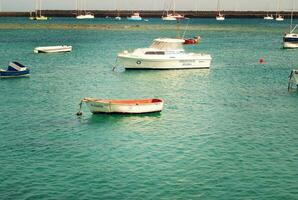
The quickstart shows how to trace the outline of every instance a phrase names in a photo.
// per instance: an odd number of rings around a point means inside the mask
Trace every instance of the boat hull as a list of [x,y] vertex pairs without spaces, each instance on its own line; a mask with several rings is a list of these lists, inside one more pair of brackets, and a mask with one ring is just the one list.
[[102,113],[113,113],[132,114],[138,114],[147,113],[160,112],[163,108],[164,103],[163,101],[154,103],[138,104],[137,103],[133,104],[115,104],[107,102],[99,102],[90,98],[86,98],[82,101],[85,102],[89,109],[91,113],[95,114]]
[[0,77],[3,78],[11,78],[22,77],[26,77],[30,76],[30,70],[18,71],[9,71],[1,70],[0,73]]
[[288,49],[294,48],[298,48],[298,42],[294,43],[292,42],[284,42],[283,44],[283,48]]
[[80,15],[76,16],[76,19],[94,19],[95,18],[94,15]]
[[72,46],[55,46],[51,47],[38,47],[34,49],[34,53],[56,53],[71,52],[72,50]]
[[155,69],[159,70],[166,69],[206,69],[210,68],[211,62],[212,59],[210,55],[205,55],[200,58],[191,58],[171,59],[172,58],[164,59],[152,59],[136,58],[124,56],[120,54],[119,56],[118,54],[119,61],[125,69]]
[[283,48],[298,48],[298,34],[289,33],[291,34],[286,34],[283,38]]
[[128,17],[127,20],[132,21],[142,21],[142,18],[136,18]]

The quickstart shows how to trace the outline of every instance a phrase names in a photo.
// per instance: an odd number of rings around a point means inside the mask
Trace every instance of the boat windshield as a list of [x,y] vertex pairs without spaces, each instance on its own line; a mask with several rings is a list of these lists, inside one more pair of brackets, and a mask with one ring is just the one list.
[[184,51],[182,45],[184,43],[178,42],[168,42],[158,41],[154,41],[152,45],[151,44],[150,48],[162,50],[168,51],[169,50]]

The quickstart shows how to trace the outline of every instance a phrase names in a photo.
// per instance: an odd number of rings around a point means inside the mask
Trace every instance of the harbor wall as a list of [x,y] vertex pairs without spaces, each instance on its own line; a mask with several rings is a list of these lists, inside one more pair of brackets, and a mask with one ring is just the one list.
[[[276,11],[268,11],[270,12],[264,11],[224,11],[224,15],[228,18],[260,18],[264,17],[268,13],[275,15]],[[217,12],[215,11],[179,11],[180,14],[184,14],[186,17],[195,18],[214,18]],[[43,15],[50,17],[74,17],[76,12],[75,10],[42,10]],[[118,13],[114,10],[93,10],[89,12],[93,12],[96,17],[104,17],[108,16],[111,17],[115,17]],[[30,17],[30,12],[0,12],[0,17]],[[163,11],[139,11],[142,17],[148,17],[152,18],[157,17],[157,18],[162,17]],[[118,12],[120,12],[120,16],[125,17],[132,15],[132,11],[123,10]],[[286,17],[290,17],[291,13],[283,11],[279,13]],[[294,12],[293,17],[298,19],[298,12]]]

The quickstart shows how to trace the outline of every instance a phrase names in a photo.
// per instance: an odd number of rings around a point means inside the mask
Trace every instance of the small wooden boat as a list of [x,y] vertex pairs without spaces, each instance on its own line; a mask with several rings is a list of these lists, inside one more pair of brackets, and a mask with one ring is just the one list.
[[0,69],[0,77],[2,78],[6,78],[21,77],[25,77],[30,75],[30,71],[29,68],[17,62],[10,62],[8,67],[7,70]]
[[184,39],[186,41],[182,44],[186,45],[189,45],[198,44],[201,38],[200,36],[192,38]]
[[37,47],[34,49],[34,53],[56,53],[67,52],[71,52],[72,50],[72,46],[63,45],[61,46],[49,46],[41,47]]
[[292,89],[293,85],[297,87],[298,87],[298,70],[292,70],[289,76],[288,81],[288,90]]
[[[104,99],[88,98],[84,98],[83,100],[82,98],[80,105],[80,110],[81,108],[82,102],[85,102],[89,109],[91,113],[95,114],[98,113],[117,113],[136,114],[158,112],[159,112],[163,109],[164,101],[160,99],[149,99],[127,100],[118,100]],[[82,114],[79,110],[78,115]]]

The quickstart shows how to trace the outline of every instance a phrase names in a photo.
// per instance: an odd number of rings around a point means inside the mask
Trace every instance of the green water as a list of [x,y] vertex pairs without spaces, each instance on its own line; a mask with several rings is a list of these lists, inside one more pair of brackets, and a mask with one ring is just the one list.
[[[148,46],[155,37],[175,37],[176,31],[171,26],[156,19],[141,23],[140,27],[135,29],[99,30],[70,29],[22,28],[24,24],[36,25],[24,18],[0,18],[0,64],[4,69],[9,61],[16,60],[31,67],[31,78],[11,79],[0,80],[0,199],[184,199],[298,199],[298,135],[297,112],[298,92],[287,92],[287,79],[291,69],[298,67],[298,50],[281,50],[282,33],[288,30],[288,20],[283,23],[270,22],[266,23],[261,19],[230,19],[221,24],[212,19],[192,19],[188,36],[201,35],[203,39],[199,46],[188,46],[187,51],[210,53],[213,58],[211,70],[126,71],[119,67],[113,73],[112,69],[117,53],[126,49],[131,50],[135,48]],[[139,115],[92,115],[85,106],[83,110],[84,114],[80,119],[76,116],[79,100],[84,97],[113,98],[147,98],[156,97],[165,99],[165,109],[159,114]],[[73,45],[73,52],[65,54],[34,54],[32,50],[37,46],[59,45],[61,44]],[[126,22],[116,22],[109,19],[97,19],[93,21],[78,22],[72,19],[53,19],[39,24],[87,24],[95,25],[120,23],[125,26],[135,24]],[[20,25],[20,29],[6,29],[7,24]],[[259,58],[264,58],[265,65],[258,64]],[[163,26],[163,30],[157,30],[155,26]]]

